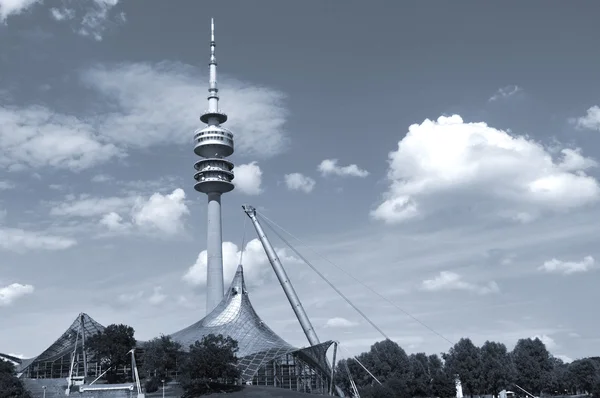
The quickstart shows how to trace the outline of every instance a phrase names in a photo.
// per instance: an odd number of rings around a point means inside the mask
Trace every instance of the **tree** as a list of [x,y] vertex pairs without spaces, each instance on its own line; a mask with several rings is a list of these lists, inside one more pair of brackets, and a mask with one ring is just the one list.
[[550,384],[553,365],[550,354],[541,340],[537,338],[533,339],[529,338],[519,340],[512,352],[512,356],[516,373],[516,381],[522,388],[538,396],[546,386]]
[[512,360],[505,345],[501,343],[486,341],[481,348],[481,387],[483,392],[497,395],[502,389],[508,389],[512,382],[514,375]]
[[161,336],[147,342],[144,347],[143,362],[142,369],[145,374],[161,379],[168,379],[169,371],[173,371],[177,369],[178,362],[182,359],[182,345],[172,340],[170,336],[161,335]]
[[592,389],[592,394],[593,398],[600,398],[600,376],[598,376],[596,380]]
[[183,361],[180,362],[179,370],[182,376],[183,387],[187,395],[209,393],[212,389],[210,384],[231,382],[239,378],[240,374],[237,364],[238,360],[236,354],[238,350],[238,343],[230,337],[224,337],[222,334],[216,335],[211,334],[204,337],[201,341],[197,341],[190,346],[190,350]]
[[574,381],[579,391],[591,393],[598,379],[598,376],[600,372],[600,367],[592,358],[583,358],[585,359],[574,360],[569,366],[569,370]]
[[375,385],[361,388],[360,391],[360,396],[363,398],[397,398],[398,396],[395,390],[385,384],[381,385],[377,383]]
[[[372,385],[374,381],[371,375],[369,375],[359,363],[359,362],[364,365],[373,372],[374,371],[371,367],[374,360],[371,356],[371,352],[362,353],[354,358],[349,358],[346,362],[349,371],[357,387],[364,387]],[[376,371],[375,372],[374,376],[378,378],[384,376]]]
[[[410,391],[411,367],[409,359],[404,350],[396,343],[388,339],[373,344],[368,352],[363,353],[354,358],[339,361],[337,367],[337,379],[338,384],[346,393],[350,393],[350,383],[347,375],[349,371],[360,392],[361,396],[387,396],[391,393],[393,397],[410,397]],[[360,365],[359,360],[377,379],[381,385]]]
[[4,360],[0,359],[0,398],[30,398],[31,396],[28,391],[26,391],[23,385],[19,379],[15,375],[15,369],[12,363]]
[[351,390],[351,386],[350,381],[348,375],[347,365],[348,359],[340,359],[335,366],[335,374],[334,379],[335,385],[342,389],[345,393],[350,394]]
[[571,373],[569,369],[569,365],[565,364],[561,359],[552,357],[551,359],[553,367],[551,373],[550,384],[551,392],[558,395],[562,395],[564,394],[568,395],[573,393],[576,389],[576,385],[573,380]]
[[372,344],[370,351],[359,355],[357,358],[382,384],[382,388],[354,359],[350,359],[347,363],[353,378],[355,382],[360,389],[361,395],[374,393],[383,394],[389,387],[394,391],[395,397],[406,397],[410,396],[410,381],[411,371],[409,359],[405,351],[396,343],[388,339]]
[[127,353],[136,346],[136,341],[134,337],[134,329],[129,326],[121,324],[113,324],[106,327],[103,332],[91,336],[87,341],[87,347],[104,369],[110,368],[106,375],[107,383],[114,383],[122,381],[122,377],[117,375],[117,369],[122,366],[129,364],[130,360]]
[[394,392],[394,397],[399,398],[411,398],[410,390],[411,390],[410,380],[403,378],[395,377],[387,380],[384,385],[386,387],[390,390]]
[[[410,376],[410,363],[406,352],[395,342],[389,339],[372,344],[370,351],[365,355],[361,361],[382,383],[389,379],[396,379],[408,383]],[[368,384],[371,384],[372,379],[369,375]]]
[[451,374],[458,374],[466,394],[471,395],[478,393],[480,388],[480,378],[481,362],[480,349],[471,342],[470,338],[462,338],[454,345],[444,357],[447,368]]
[[593,397],[594,398],[600,398],[600,357],[591,357],[590,359],[595,363],[598,369],[594,383],[592,387],[591,393]]
[[433,354],[428,357],[429,370],[431,375],[431,391],[433,396],[445,398],[456,396],[456,388],[454,379],[450,373],[445,369],[442,361],[438,355]]
[[431,375],[430,373],[428,359],[425,353],[417,353],[409,356],[409,360],[411,373],[411,395],[415,397],[427,397],[431,396]]

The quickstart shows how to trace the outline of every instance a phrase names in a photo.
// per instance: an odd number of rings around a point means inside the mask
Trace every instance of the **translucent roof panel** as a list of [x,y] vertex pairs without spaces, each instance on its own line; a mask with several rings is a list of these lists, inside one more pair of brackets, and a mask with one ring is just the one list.
[[[298,350],[280,337],[265,324],[256,313],[251,304],[245,285],[242,266],[240,265],[229,288],[220,304],[204,318],[188,327],[172,334],[171,337],[182,345],[185,350],[189,350],[189,346],[210,334],[229,336],[238,342],[239,351],[237,355],[240,359],[239,364],[243,379],[251,379],[263,365],[289,353],[293,353]],[[307,362],[314,363],[327,362],[323,360],[313,360],[307,356]]]
[[43,352],[35,358],[27,360],[23,360],[19,371],[24,371],[29,366],[36,362],[51,361],[58,359],[65,355],[74,351],[76,344],[79,348],[82,344],[81,336],[77,337],[78,332],[81,324],[83,327],[83,331],[86,337],[94,335],[104,330],[104,326],[95,321],[88,315],[82,312],[74,321],[72,324],[54,343]]
[[297,350],[293,354],[300,359],[312,367],[318,369],[323,372],[327,374],[331,372],[330,366],[327,360],[326,354],[329,348],[335,341],[330,340],[317,345],[311,346]]

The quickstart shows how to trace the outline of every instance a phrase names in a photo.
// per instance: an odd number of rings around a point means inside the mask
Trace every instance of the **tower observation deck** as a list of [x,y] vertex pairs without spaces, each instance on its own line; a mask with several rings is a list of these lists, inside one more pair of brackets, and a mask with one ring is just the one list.
[[219,109],[219,100],[217,82],[217,64],[215,52],[214,20],[211,19],[211,35],[210,48],[208,109],[200,116],[200,120],[208,126],[195,131],[194,136],[195,145],[194,153],[202,158],[195,163],[194,167],[196,171],[194,178],[196,182],[194,188],[199,192],[207,194],[208,198],[207,237],[207,305],[206,310],[208,314],[223,300],[224,292],[222,249],[221,201],[222,194],[233,190],[233,163],[225,159],[234,153],[234,146],[233,133],[220,125],[227,121],[227,115]]

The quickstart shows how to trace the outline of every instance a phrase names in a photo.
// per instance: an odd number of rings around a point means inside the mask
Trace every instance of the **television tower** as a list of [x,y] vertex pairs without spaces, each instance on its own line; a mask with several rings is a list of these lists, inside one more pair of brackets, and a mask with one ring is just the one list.
[[215,54],[214,20],[211,18],[211,35],[210,48],[208,109],[200,116],[200,120],[208,126],[204,128],[196,130],[194,136],[195,144],[194,153],[202,158],[195,163],[194,167],[196,171],[194,177],[196,181],[194,189],[208,196],[207,239],[207,301],[206,310],[208,315],[223,299],[224,293],[222,247],[221,204],[221,195],[234,189],[232,181],[234,177],[233,170],[234,164],[224,158],[233,154],[234,150],[233,133],[220,125],[227,121],[227,115],[219,110],[219,100],[217,84],[217,64]]

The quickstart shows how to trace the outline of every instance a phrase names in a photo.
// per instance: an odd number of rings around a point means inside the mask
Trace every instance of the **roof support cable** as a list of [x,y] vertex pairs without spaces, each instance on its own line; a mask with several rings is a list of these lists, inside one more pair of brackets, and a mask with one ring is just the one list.
[[260,217],[264,219],[266,225],[301,259],[320,277],[341,297],[371,325],[387,340],[391,340],[382,329],[377,326],[368,316],[355,305],[337,288],[318,270],[290,243],[274,228],[270,224],[265,217]]
[[350,350],[346,349],[343,345],[341,345],[343,350],[344,349],[347,352],[349,356],[359,364],[379,385],[383,385],[382,384],[373,374],[373,373],[368,370],[365,366],[357,357],[352,355],[349,351]]
[[[428,330],[452,345],[456,344],[454,342],[420,320],[399,306],[394,302],[366,284],[356,277],[330,260],[313,249],[312,252],[325,261],[344,273],[369,291],[385,301]],[[262,214],[259,215],[266,221],[279,229],[303,245],[310,249],[308,245],[300,239],[289,232],[279,225]]]
[[352,392],[354,398],[360,398],[360,394],[352,376],[352,374],[348,366],[347,362],[348,361],[344,362],[344,367],[347,373],[349,379],[350,385]]

